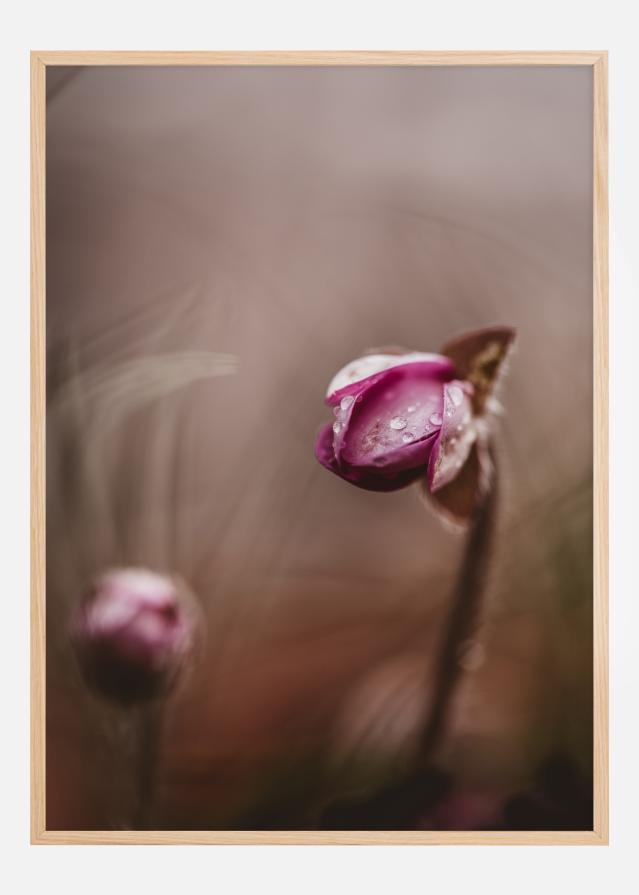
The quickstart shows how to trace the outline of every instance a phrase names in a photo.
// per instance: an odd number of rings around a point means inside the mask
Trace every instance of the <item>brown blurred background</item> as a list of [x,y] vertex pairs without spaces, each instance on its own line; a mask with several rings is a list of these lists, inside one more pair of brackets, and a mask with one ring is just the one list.
[[322,469],[313,456],[314,433],[329,416],[322,400],[332,373],[367,347],[394,343],[429,352],[462,331],[497,323],[518,327],[520,341],[501,394],[500,442],[504,480],[500,534],[481,645],[456,699],[451,727],[436,761],[467,813],[422,824],[493,825],[505,799],[539,788],[539,768],[554,760],[588,784],[591,758],[592,438],[592,233],[591,72],[584,68],[105,68],[48,69],[47,157],[48,557],[47,827],[54,830],[117,826],[119,799],[127,799],[129,735],[121,722],[84,693],[70,656],[65,627],[69,609],[94,571],[122,562],[178,571],[192,585],[207,613],[207,638],[199,662],[170,706],[156,823],[168,829],[307,826],[329,796],[377,790],[400,768],[424,705],[423,679],[432,661],[462,542],[423,507],[414,488],[384,496],[354,489]]

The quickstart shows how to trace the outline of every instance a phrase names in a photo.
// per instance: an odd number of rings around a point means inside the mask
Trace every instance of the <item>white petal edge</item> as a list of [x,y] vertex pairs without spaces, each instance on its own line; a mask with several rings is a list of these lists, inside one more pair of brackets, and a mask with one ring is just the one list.
[[366,355],[348,363],[334,376],[329,385],[326,393],[327,397],[344,388],[383,371],[407,364],[418,362],[442,362],[450,364],[449,359],[441,355],[431,353],[411,352],[403,355],[378,354]]

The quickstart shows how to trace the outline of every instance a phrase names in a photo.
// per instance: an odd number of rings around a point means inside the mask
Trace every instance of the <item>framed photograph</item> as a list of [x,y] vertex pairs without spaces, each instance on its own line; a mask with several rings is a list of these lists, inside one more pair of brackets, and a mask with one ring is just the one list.
[[33,843],[608,844],[607,507],[607,53],[583,52],[31,53],[32,498],[31,620],[32,838]]

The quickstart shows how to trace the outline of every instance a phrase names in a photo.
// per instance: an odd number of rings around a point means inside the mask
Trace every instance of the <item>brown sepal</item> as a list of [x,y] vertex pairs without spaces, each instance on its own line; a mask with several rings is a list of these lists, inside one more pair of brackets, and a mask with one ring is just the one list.
[[487,401],[494,389],[516,336],[516,332],[513,328],[497,326],[466,334],[449,342],[441,349],[441,353],[451,359],[455,365],[457,376],[470,382],[474,386],[473,409],[476,415],[483,413]]

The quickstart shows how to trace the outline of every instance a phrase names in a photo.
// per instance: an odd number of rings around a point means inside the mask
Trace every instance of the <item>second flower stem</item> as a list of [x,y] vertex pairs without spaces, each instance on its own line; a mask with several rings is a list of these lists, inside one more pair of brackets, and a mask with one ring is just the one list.
[[141,708],[138,720],[135,762],[135,772],[137,785],[136,804],[133,829],[142,830],[152,829],[153,816],[155,805],[160,748],[164,715],[164,704],[162,700],[150,704]]

